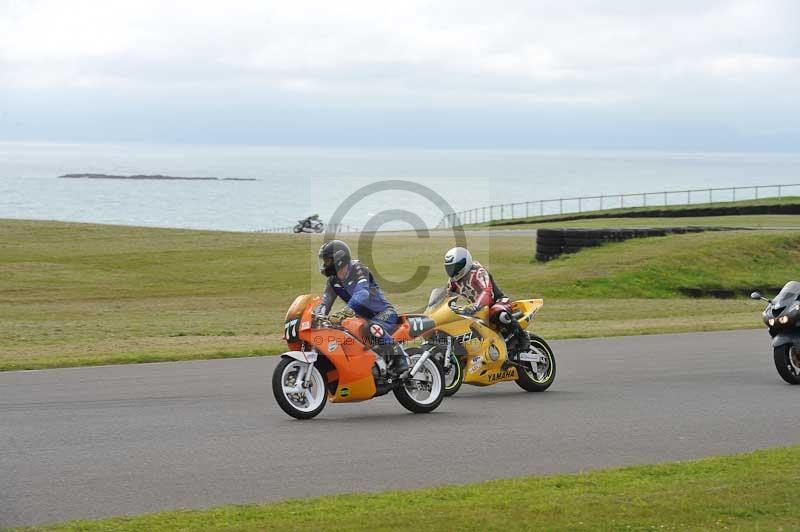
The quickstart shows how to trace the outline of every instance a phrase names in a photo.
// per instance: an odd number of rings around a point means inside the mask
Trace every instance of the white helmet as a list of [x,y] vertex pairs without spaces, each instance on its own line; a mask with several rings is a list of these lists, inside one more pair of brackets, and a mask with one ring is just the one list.
[[445,255],[444,262],[446,272],[451,279],[455,281],[458,281],[468,273],[472,267],[473,261],[471,254],[466,248],[460,247],[451,248]]

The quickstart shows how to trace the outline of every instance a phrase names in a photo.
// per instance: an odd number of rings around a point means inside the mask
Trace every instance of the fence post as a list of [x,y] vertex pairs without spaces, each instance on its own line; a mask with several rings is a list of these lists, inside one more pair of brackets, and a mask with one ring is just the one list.
[[759,187],[757,186],[755,186],[755,198],[756,200],[759,199]]
[[600,210],[603,210],[603,195],[601,195],[600,198]]
[[540,205],[540,216],[543,216],[543,201],[541,200],[539,201]]
[[737,187],[733,187],[733,201],[736,202],[736,193]]
[[667,206],[668,204],[668,194],[665,190],[664,195],[664,206]]
[[713,189],[710,188],[709,191],[709,203],[713,203]]
[[648,194],[644,193],[642,194],[643,198],[643,206],[646,207],[647,205],[646,201],[647,195]]
[[691,204],[691,190],[687,190],[687,204]]
[[783,186],[779,185],[778,186],[778,197],[780,200],[781,196],[781,187]]
[[582,212],[582,199],[580,196],[578,199],[578,207],[579,207],[578,211],[579,213]]
[[559,201],[559,214],[563,214],[563,198],[560,198]]
[[526,200],[525,206],[526,218],[529,217],[529,212],[530,202],[527,202]]

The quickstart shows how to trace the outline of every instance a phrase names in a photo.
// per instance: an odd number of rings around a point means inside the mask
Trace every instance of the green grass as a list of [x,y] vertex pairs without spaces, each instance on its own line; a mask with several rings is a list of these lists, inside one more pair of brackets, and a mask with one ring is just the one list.
[[576,228],[646,228],[669,227],[684,227],[691,226],[759,229],[800,229],[800,215],[740,215],[732,216],[689,217],[671,218],[666,217],[652,218],[602,218],[579,220],[557,221],[521,224],[510,226],[493,226],[489,229],[499,231],[514,229]]
[[[689,225],[679,222],[683,211],[692,210],[700,208],[708,208],[716,210],[733,207],[741,207],[796,204],[800,203],[800,197],[786,197],[782,198],[768,198],[756,200],[745,200],[733,202],[698,203],[689,205],[655,205],[644,207],[635,207],[608,209],[538,216],[519,217],[475,224],[468,224],[466,228],[496,227],[503,228],[518,228],[522,225],[536,226],[545,223],[573,221],[577,218],[583,219],[606,218],[623,218],[635,213],[638,217],[645,213],[654,213],[653,218],[661,217],[663,212],[674,213],[676,219],[672,224],[677,225]],[[604,227],[618,227],[615,225],[604,225]],[[707,216],[713,220],[717,216]]]
[[148,530],[171,531],[220,530],[224,531],[295,530],[379,531],[396,529],[422,531],[456,530],[471,531],[498,530],[797,530],[800,526],[796,502],[800,478],[800,446],[694,461],[614,469],[580,474],[500,480],[467,485],[410,491],[332,496],[266,505],[236,505],[196,511],[169,511],[150,515],[90,521],[76,521],[38,529],[51,531],[116,532]]
[[[282,318],[296,294],[321,292],[324,280],[316,270],[320,237],[157,229],[65,223],[0,220],[0,370],[271,354],[282,350]],[[536,240],[531,236],[468,234],[468,245],[478,260],[490,267],[502,288],[512,297],[544,297],[545,305],[533,326],[547,338],[579,337],[760,327],[760,304],[746,300],[693,300],[681,297],[680,288],[763,289],[796,277],[796,265],[800,260],[800,231],[746,231],[693,234],[635,240],[592,249],[543,264],[532,262]],[[402,311],[418,310],[432,288],[446,283],[440,257],[454,242],[442,232],[424,240],[412,235],[377,235],[374,246],[375,270],[392,282],[407,279],[418,266],[431,268],[424,283],[410,292],[385,286],[389,298]]]

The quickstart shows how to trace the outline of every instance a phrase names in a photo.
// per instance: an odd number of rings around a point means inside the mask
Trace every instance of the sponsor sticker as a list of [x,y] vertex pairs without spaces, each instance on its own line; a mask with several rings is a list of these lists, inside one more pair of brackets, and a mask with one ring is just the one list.
[[345,387],[340,390],[340,394],[338,394],[342,397],[348,397],[350,393],[350,392],[349,388]]

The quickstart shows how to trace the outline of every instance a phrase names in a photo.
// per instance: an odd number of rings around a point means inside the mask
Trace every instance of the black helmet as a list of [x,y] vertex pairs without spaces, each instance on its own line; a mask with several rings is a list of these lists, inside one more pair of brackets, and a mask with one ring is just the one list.
[[343,241],[337,240],[331,240],[323,244],[318,253],[320,273],[327,277],[336,275],[337,271],[351,263],[351,252],[349,247]]

